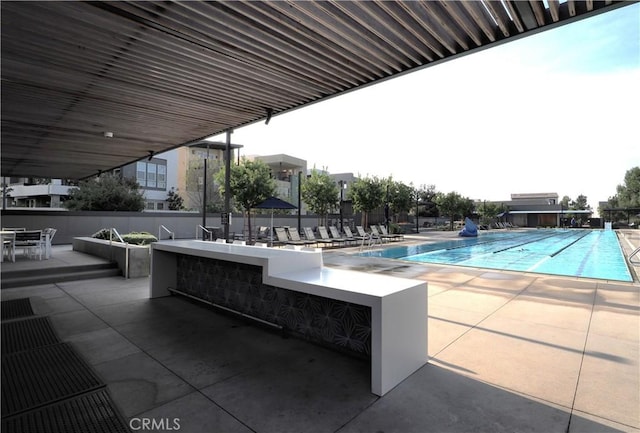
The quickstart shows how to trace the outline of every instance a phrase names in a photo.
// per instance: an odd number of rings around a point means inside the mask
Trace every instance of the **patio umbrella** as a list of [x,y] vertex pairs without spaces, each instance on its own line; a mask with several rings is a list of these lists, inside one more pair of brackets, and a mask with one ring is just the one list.
[[270,237],[270,246],[274,245],[273,244],[273,209],[297,209],[297,206],[296,206],[277,197],[272,197],[268,198],[254,207],[260,209],[271,209]]

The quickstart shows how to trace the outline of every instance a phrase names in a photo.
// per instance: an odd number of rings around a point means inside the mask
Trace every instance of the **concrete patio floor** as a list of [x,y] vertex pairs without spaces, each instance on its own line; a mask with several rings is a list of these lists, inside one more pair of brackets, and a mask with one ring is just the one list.
[[427,280],[428,284],[429,363],[381,398],[371,393],[369,363],[251,324],[178,296],[148,300],[149,280],[114,277],[1,290],[2,300],[30,297],[36,315],[48,315],[62,340],[72,343],[107,384],[109,392],[134,431],[143,419],[164,420],[165,431],[196,432],[589,432],[640,432],[640,284],[430,265],[412,265],[396,261],[355,257],[346,248],[325,253],[325,265]]

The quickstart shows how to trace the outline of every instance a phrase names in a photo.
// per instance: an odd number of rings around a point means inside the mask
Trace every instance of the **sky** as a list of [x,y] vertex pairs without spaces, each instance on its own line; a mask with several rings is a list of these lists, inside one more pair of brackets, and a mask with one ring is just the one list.
[[435,185],[436,191],[447,193],[454,191],[473,200],[509,200],[512,193],[554,192],[572,199],[584,194],[592,208],[616,194],[616,186],[624,183],[625,171],[640,165],[640,138],[638,133],[640,90],[640,4],[632,4],[618,9],[395,78],[274,117],[267,126],[261,122],[234,130],[231,142],[243,145],[242,155],[260,155],[285,154],[306,160],[309,168],[325,169],[330,173],[353,173],[357,176],[387,178],[416,186]]

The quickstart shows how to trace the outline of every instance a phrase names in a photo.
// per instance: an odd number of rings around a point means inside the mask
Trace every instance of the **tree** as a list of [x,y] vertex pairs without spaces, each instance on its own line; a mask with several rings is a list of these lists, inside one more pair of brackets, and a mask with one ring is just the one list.
[[570,209],[577,210],[588,210],[592,208],[588,205],[587,198],[587,197],[581,194],[576,198],[574,202],[573,199],[570,203]]
[[[236,203],[246,211],[248,218],[249,239],[252,239],[251,220],[251,209],[268,198],[275,195],[276,187],[274,179],[271,176],[270,168],[263,162],[259,160],[248,160],[244,157],[239,165],[231,165],[230,180],[230,192]],[[224,168],[217,173],[216,178],[220,186],[219,190],[222,196],[225,192],[224,180],[225,176],[225,170]]]
[[318,215],[319,219],[319,225],[326,225],[327,213],[338,206],[339,202],[339,189],[333,179],[326,173],[313,169],[310,177],[304,180],[301,191],[302,200],[306,203],[310,210]]
[[496,216],[503,210],[501,209],[502,205],[501,204],[489,202],[488,204],[485,200],[482,205],[476,208],[476,212],[480,217],[480,224],[488,225],[495,221]]
[[392,178],[388,178],[387,183],[388,201],[393,222],[398,222],[398,215],[402,212],[407,212],[412,208],[414,201],[413,188],[401,182],[393,181]]
[[[640,207],[640,167],[634,167],[626,172],[624,178],[624,184],[619,184],[616,188],[616,194],[608,199],[608,208],[636,208]],[[608,212],[607,215],[612,221],[617,221],[625,219],[629,220],[629,212],[620,211],[616,212]],[[605,209],[599,209],[600,215],[604,215]]]
[[351,185],[350,196],[353,204],[353,208],[363,212],[363,219],[362,224],[366,227],[368,223],[368,213],[373,210],[383,205],[385,197],[385,183],[375,176],[372,178],[360,178]]
[[[202,210],[203,204],[204,174],[204,160],[191,160],[186,172],[186,188],[184,192],[190,210]],[[218,174],[222,167],[218,161],[209,159],[207,163],[207,196],[205,200],[206,206],[206,211],[211,213],[216,212],[223,212],[224,208],[224,202],[221,196],[217,185],[219,178]]]
[[183,198],[175,191],[173,187],[172,187],[170,191],[168,192],[167,197],[168,206],[169,210],[183,210],[184,208],[183,202]]
[[616,189],[618,198],[619,206],[624,208],[631,207],[640,207],[640,167],[635,167],[625,172],[624,185],[618,185]]
[[103,174],[101,176],[80,182],[78,188],[70,190],[69,195],[69,199],[64,202],[64,206],[71,210],[98,211],[142,211],[145,206],[145,201],[139,185],[135,180],[124,178],[110,174]]
[[454,191],[447,194],[441,193],[437,193],[435,200],[440,214],[449,217],[451,230],[453,230],[453,223],[456,218],[471,215],[474,205],[472,200],[468,198],[464,198]]
[[415,192],[417,199],[419,210],[418,209],[419,216],[434,217],[438,217],[438,211],[437,206],[435,203],[435,199],[437,192],[434,185],[427,185],[423,184]]

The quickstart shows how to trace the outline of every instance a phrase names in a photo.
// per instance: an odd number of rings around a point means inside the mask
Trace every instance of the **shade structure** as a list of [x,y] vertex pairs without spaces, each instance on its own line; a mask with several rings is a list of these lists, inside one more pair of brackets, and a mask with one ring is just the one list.
[[271,209],[270,232],[270,246],[274,245],[273,244],[273,209],[297,209],[297,206],[294,205],[277,197],[272,196],[268,198],[254,207],[260,209]]

